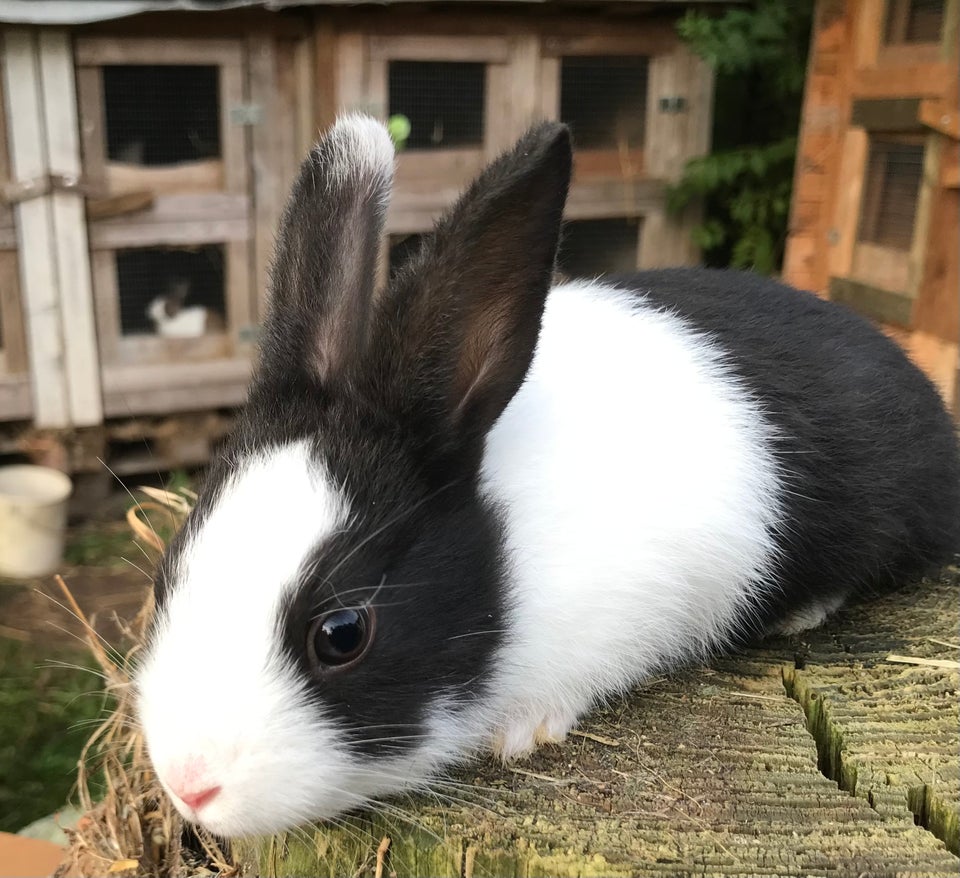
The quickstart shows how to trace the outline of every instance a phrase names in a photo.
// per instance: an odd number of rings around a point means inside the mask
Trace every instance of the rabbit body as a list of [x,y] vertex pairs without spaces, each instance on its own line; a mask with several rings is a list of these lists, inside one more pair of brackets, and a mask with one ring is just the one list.
[[952,428],[932,387],[896,346],[859,318],[814,297],[747,273],[682,269],[640,273],[613,284],[578,282],[553,288],[547,301],[539,344],[526,380],[488,437],[483,469],[484,486],[506,519],[512,628],[495,663],[503,678],[495,688],[503,695],[500,750],[510,757],[528,751],[536,740],[561,738],[601,692],[624,690],[647,676],[753,634],[813,627],[849,595],[916,575],[960,545],[960,477]]
[[[954,429],[934,388],[893,343],[859,318],[814,296],[747,274],[689,269],[644,272],[619,279],[551,284],[571,163],[569,136],[561,125],[540,125],[486,170],[393,277],[386,291],[375,287],[377,257],[392,177],[393,149],[383,127],[351,116],[337,123],[306,160],[281,223],[260,361],[235,432],[211,467],[197,506],[163,559],[156,585],[157,613],[136,680],[140,720],[159,779],[184,815],[223,835],[267,832],[370,803],[396,791],[424,786],[451,764],[484,747],[515,758],[544,740],[561,739],[591,705],[656,673],[757,634],[814,625],[851,594],[894,583],[947,559],[960,541],[960,466]],[[215,722],[186,724],[177,717],[204,715],[216,692]]]

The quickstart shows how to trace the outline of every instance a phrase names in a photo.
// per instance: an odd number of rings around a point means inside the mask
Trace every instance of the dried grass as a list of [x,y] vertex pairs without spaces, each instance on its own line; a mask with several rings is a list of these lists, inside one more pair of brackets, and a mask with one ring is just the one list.
[[[146,754],[143,737],[133,718],[134,709],[130,673],[137,655],[142,650],[153,609],[152,592],[134,620],[123,627],[123,641],[127,648],[122,658],[107,650],[63,580],[56,578],[70,608],[84,626],[86,640],[105,676],[105,688],[113,704],[109,714],[87,742],[78,764],[77,794],[83,815],[75,829],[66,831],[70,842],[67,856],[56,873],[60,878],[111,875],[179,878],[190,875],[238,876],[239,868],[215,838],[197,829],[190,832],[197,842],[184,848],[185,824],[159,785]],[[131,509],[126,517],[137,539],[161,553],[165,545],[148,520],[149,513],[157,512],[177,528],[188,514],[195,497],[188,492],[176,493],[143,487],[147,499]],[[103,796],[94,795],[93,788],[102,776]]]

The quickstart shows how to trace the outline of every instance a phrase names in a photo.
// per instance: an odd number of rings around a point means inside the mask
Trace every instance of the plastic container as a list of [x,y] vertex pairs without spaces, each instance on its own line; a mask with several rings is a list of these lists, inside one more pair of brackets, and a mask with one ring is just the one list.
[[58,470],[34,465],[14,465],[0,468],[0,576],[23,578],[44,576],[56,571],[62,560],[64,546],[68,500],[72,490],[72,483],[68,476]]

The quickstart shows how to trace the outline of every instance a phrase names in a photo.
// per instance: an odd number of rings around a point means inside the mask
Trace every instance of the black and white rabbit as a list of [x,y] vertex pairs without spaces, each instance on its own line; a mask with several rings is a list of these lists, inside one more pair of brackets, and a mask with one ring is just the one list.
[[550,289],[571,165],[569,133],[559,124],[539,125],[483,173],[384,289],[376,289],[378,255],[395,159],[387,131],[375,121],[354,115],[338,121],[305,161],[281,223],[259,365],[235,433],[210,472],[196,509],[166,555],[157,579],[157,613],[136,683],[143,730],[158,777],[184,815],[225,836],[260,833],[331,815],[424,782],[454,761],[485,747],[514,758],[544,740],[560,740],[592,705],[680,662],[696,660],[747,636],[814,625],[850,595],[899,581],[948,558],[960,541],[960,465],[954,427],[933,387],[891,341],[843,308],[750,274],[689,269],[645,272],[613,281],[571,281]]

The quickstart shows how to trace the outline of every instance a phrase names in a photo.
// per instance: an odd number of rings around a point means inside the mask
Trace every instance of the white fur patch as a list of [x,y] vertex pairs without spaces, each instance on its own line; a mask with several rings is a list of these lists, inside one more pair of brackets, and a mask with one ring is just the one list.
[[203,522],[190,536],[169,584],[170,592],[137,680],[140,716],[150,753],[162,783],[171,792],[170,779],[184,775],[184,766],[202,766],[202,771],[189,770],[194,786],[221,786],[222,792],[202,809],[201,820],[211,830],[228,834],[267,831],[338,809],[355,794],[341,789],[341,746],[334,728],[305,696],[302,682],[283,656],[280,648],[278,617],[283,598],[298,585],[304,561],[315,546],[348,522],[348,500],[311,456],[307,442],[298,442],[244,460]]
[[338,118],[325,137],[325,142],[329,145],[333,163],[329,170],[331,182],[335,185],[348,185],[354,182],[370,181],[389,190],[394,171],[395,153],[393,142],[385,126],[374,118],[360,114],[349,114]]
[[676,316],[598,283],[579,282],[556,287],[549,295],[535,357],[526,381],[488,437],[482,473],[486,492],[506,511],[508,555],[512,564],[507,616],[510,632],[498,657],[495,712],[501,749],[507,757],[522,752],[544,726],[568,724],[604,695],[623,690],[676,661],[701,656],[723,640],[737,620],[750,613],[755,591],[770,570],[781,513],[777,469],[769,448],[772,430],[740,381],[725,367],[721,348]]

